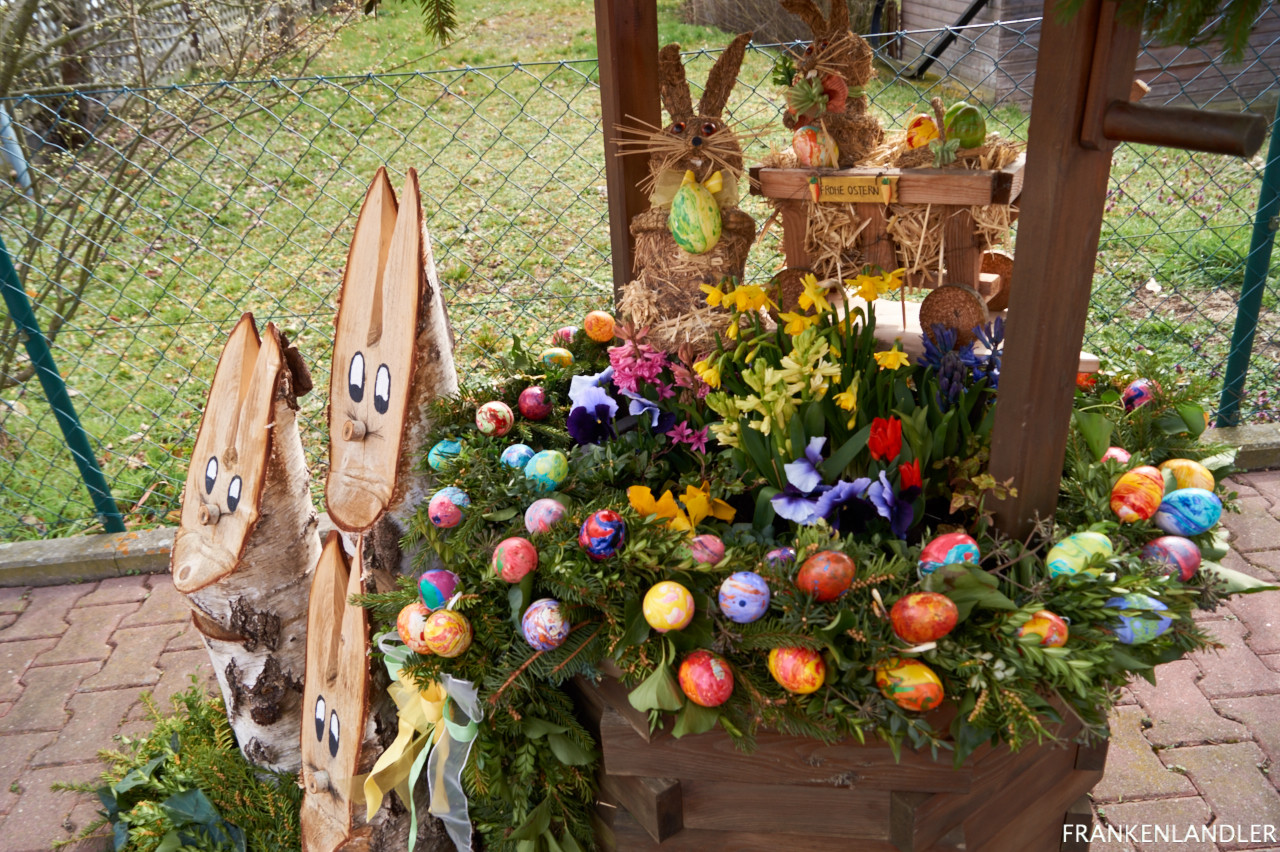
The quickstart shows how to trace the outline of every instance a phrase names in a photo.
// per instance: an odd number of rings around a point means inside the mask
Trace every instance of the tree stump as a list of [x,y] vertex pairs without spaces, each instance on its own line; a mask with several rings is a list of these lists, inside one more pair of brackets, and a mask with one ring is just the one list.
[[310,499],[308,472],[296,422],[297,397],[311,390],[311,379],[298,353],[273,324],[268,324],[260,340],[252,315],[245,313],[234,328],[220,358],[193,451],[184,490],[181,517],[171,556],[172,580],[193,610],[193,621],[205,643],[226,702],[229,718],[245,758],[255,764],[279,771],[296,771],[300,763],[297,733],[304,666],[307,574],[320,555],[316,514]]

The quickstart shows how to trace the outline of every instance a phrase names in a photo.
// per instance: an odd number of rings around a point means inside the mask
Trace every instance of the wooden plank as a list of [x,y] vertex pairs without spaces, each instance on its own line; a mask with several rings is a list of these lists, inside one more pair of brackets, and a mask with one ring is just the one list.
[[[1042,834],[1047,826],[1060,835],[1063,812],[1079,797],[1088,792],[1097,781],[1093,774],[1074,771],[1076,749],[1074,745],[1067,748],[1047,748],[1039,755],[1039,759],[1026,766],[999,789],[991,791],[988,801],[977,806],[964,821],[966,844],[973,851],[1000,852],[1011,849],[1034,851],[1026,843]],[[1017,819],[1009,820],[1015,814],[1020,815]],[[1048,852],[1041,847],[1036,852]]]
[[611,825],[605,826],[602,820],[597,826],[597,838],[606,852],[735,852],[902,852],[887,841],[866,839],[845,839],[813,834],[769,833],[685,829],[660,844],[653,841],[637,823],[623,811],[615,816]]
[[751,192],[773,199],[807,201],[811,199],[809,178],[820,174],[832,176],[898,177],[898,199],[900,203],[927,204],[983,205],[997,202],[1001,198],[1007,199],[1024,161],[1019,160],[1008,170],[949,169],[883,169],[862,167],[838,170],[755,168],[750,170],[753,179]]
[[1111,160],[1110,152],[1085,149],[1080,138],[1093,54],[1098,39],[1115,41],[1103,91],[1122,101],[1133,79],[1140,32],[1117,23],[1099,35],[1102,0],[1086,0],[1070,20],[1046,8],[1037,67],[1036,100],[1056,107],[1031,112],[1026,174],[1009,313],[1018,319],[1007,327],[1000,404],[996,408],[990,472],[999,481],[1012,480],[1018,494],[996,504],[997,524],[1005,534],[1023,538],[1038,518],[1052,517],[1056,504],[1087,313]]
[[628,698],[629,690],[620,682],[623,672],[610,660],[604,660],[597,666],[604,676],[593,684],[604,702],[630,724],[634,731],[647,743],[651,737],[651,729],[648,712],[638,711],[631,705]]
[[681,782],[677,779],[665,778],[613,776],[601,773],[600,788],[609,801],[621,807],[655,841],[660,842],[674,835],[682,829],[683,825]]
[[885,271],[892,271],[898,267],[894,243],[887,230],[887,220],[885,209],[878,205],[863,205],[857,209],[859,217],[868,223],[859,236],[859,244],[867,264]]
[[1081,796],[1067,809],[1062,822],[1062,831],[1060,838],[1059,852],[1089,852],[1089,837],[1094,821],[1094,816],[1090,799],[1086,796]]
[[594,0],[598,51],[602,116],[615,300],[632,275],[634,245],[630,230],[631,219],[648,209],[649,201],[638,185],[648,175],[648,164],[643,156],[620,156],[616,126],[628,123],[630,117],[657,126],[662,125],[659,101],[657,11],[654,0]]
[[948,207],[943,208],[943,251],[947,283],[963,285],[978,290],[982,260],[982,252],[976,241],[975,232],[976,226],[969,207]]
[[888,840],[889,793],[887,789],[863,790],[847,788],[832,789],[720,781],[693,781],[682,779],[684,822],[686,828],[776,834],[800,827],[808,834],[833,837],[848,837],[872,840]]
[[809,258],[806,246],[807,226],[808,217],[806,207],[807,202],[790,200],[779,202],[783,232],[782,244],[785,261],[789,268],[803,268],[808,266]]

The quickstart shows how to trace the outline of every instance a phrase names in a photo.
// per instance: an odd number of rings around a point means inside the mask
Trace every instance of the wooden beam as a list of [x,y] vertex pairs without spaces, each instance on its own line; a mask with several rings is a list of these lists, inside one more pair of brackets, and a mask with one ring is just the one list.
[[[1074,379],[1086,321],[1111,161],[1110,150],[1088,149],[1080,143],[1092,75],[1094,97],[1127,101],[1133,81],[1140,32],[1115,20],[1115,2],[1085,0],[1071,18],[1064,21],[1054,0],[1046,2],[1036,74],[1035,101],[1051,108],[1033,110],[1030,120],[1026,170],[1000,392],[995,418],[990,469],[997,481],[1012,480],[1019,493],[997,505],[996,520],[1003,532],[1022,538],[1037,517],[1051,517],[1055,510],[1075,387]],[[1108,61],[1093,69],[1095,54],[1106,53]]]
[[637,155],[621,157],[616,140],[621,134],[616,128],[634,118],[658,126],[662,125],[659,101],[657,15],[656,0],[595,0],[602,115],[615,303],[622,288],[632,277],[634,243],[629,229],[632,218],[648,209],[650,203],[638,185],[648,174],[647,158]]

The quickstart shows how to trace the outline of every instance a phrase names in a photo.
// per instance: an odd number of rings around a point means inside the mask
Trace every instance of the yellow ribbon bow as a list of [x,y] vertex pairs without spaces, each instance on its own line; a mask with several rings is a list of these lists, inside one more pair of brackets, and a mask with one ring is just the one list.
[[411,787],[416,780],[414,766],[425,747],[438,741],[445,732],[443,721],[448,695],[443,685],[435,682],[421,691],[402,669],[387,690],[398,708],[399,725],[396,739],[379,758],[363,785],[367,807],[367,819],[371,820],[381,806],[384,796],[394,789],[407,806],[412,800]]

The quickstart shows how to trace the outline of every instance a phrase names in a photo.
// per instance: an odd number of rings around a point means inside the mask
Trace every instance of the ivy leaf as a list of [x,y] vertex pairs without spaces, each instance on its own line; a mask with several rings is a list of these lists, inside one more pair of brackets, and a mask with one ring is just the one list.
[[582,766],[591,764],[594,760],[594,754],[580,745],[564,733],[552,733],[547,738],[550,748],[560,762],[570,766]]
[[678,739],[687,734],[697,734],[712,730],[719,718],[719,712],[713,708],[706,708],[689,700],[681,712],[677,714],[675,724],[672,730],[672,736]]
[[530,738],[535,739],[554,734],[564,734],[568,729],[564,727],[545,720],[534,717],[527,717],[523,720],[522,725],[525,735]]
[[658,710],[673,712],[680,709],[685,700],[671,671],[670,666],[664,663],[656,668],[652,674],[630,692],[628,698],[630,704],[637,710],[643,712]]
[[1265,591],[1280,589],[1277,585],[1267,583],[1237,570],[1225,567],[1216,562],[1206,560],[1201,563],[1200,570],[1205,572],[1226,583],[1228,594],[1248,594]]
[[1188,431],[1188,427],[1182,416],[1176,411],[1167,411],[1152,422],[1159,430],[1167,435],[1177,435]]
[[531,602],[533,583],[533,574],[531,573],[522,578],[521,583],[511,586],[508,592],[512,621],[518,634],[523,635],[521,620],[524,612]]
[[970,568],[959,565],[944,566],[926,577],[922,584],[925,589],[945,594],[955,603],[959,612],[959,620],[964,621],[976,605],[986,609],[1017,610],[1016,604],[999,591],[997,578],[977,567]]

